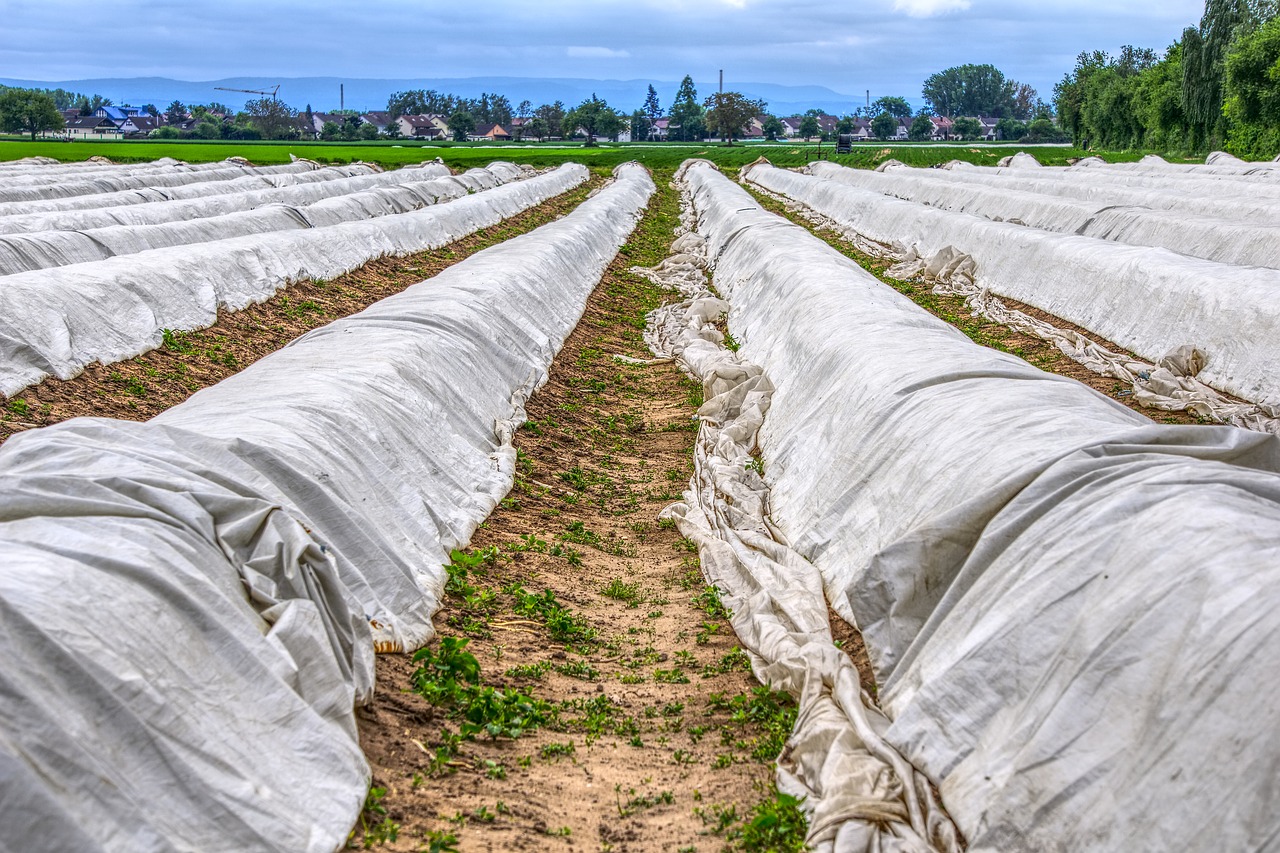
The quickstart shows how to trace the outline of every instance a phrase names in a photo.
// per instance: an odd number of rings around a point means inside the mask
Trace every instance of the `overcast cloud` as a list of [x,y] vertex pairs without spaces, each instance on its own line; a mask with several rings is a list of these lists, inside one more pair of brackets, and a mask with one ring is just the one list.
[[843,2],[764,0],[474,0],[465,3],[382,0],[326,5],[280,0],[233,0],[186,4],[156,0],[0,0],[0,77],[42,80],[150,76],[205,80],[236,76],[341,76],[359,78],[557,77],[678,80],[686,73],[709,86],[723,67],[729,89],[735,79],[790,85],[818,84],[848,94],[901,95],[918,101],[922,80],[934,71],[965,62],[994,64],[1009,76],[1035,86],[1046,99],[1081,50],[1115,50],[1127,43],[1163,49],[1202,14],[1203,0],[1044,0],[847,0]]

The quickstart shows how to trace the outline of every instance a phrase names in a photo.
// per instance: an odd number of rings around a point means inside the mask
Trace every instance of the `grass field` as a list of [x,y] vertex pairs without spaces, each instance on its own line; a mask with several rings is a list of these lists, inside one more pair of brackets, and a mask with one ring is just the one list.
[[[146,162],[166,156],[190,162],[209,162],[240,155],[260,166],[289,162],[290,155],[326,163],[345,163],[361,160],[392,168],[439,157],[451,167],[466,168],[501,159],[542,168],[573,160],[591,166],[609,167],[635,159],[654,169],[672,169],[689,157],[703,157],[725,166],[738,167],[763,156],[778,166],[796,166],[822,157],[855,167],[872,168],[891,158],[913,166],[930,166],[958,159],[982,165],[995,165],[1001,158],[1021,149],[1032,154],[1044,165],[1065,165],[1069,159],[1092,154],[1073,147],[990,144],[926,145],[918,144],[863,144],[847,155],[834,156],[832,144],[754,143],[726,147],[718,144],[604,144],[588,149],[580,145],[499,143],[428,145],[413,143],[374,142],[370,143],[146,141],[73,142],[0,140],[0,162],[38,155],[71,162],[99,155],[117,162]],[[1137,160],[1147,152],[1115,152],[1102,155],[1111,162]]]

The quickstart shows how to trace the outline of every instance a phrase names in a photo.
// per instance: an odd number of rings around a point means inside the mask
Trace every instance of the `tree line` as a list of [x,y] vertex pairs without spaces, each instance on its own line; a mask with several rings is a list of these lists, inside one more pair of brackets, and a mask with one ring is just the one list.
[[1152,49],[1126,46],[1115,57],[1103,51],[1081,52],[1074,67],[1055,88],[1055,102],[1062,125],[1078,144],[1111,149],[1135,148],[1195,152],[1222,148],[1249,159],[1271,158],[1280,152],[1280,8],[1275,0],[1207,0],[1199,25],[1187,27],[1179,38],[1161,54]]

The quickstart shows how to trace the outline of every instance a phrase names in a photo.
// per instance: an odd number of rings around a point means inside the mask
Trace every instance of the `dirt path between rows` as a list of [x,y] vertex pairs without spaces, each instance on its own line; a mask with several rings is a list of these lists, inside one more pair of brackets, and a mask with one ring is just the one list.
[[[529,421],[518,435],[519,469],[516,487],[450,568],[450,594],[435,621],[440,635],[428,648],[422,682],[414,683],[415,662],[398,654],[379,657],[377,700],[360,714],[361,741],[375,773],[370,805],[352,844],[396,850],[516,850],[691,851],[768,840],[750,849],[801,850],[805,826],[797,810],[773,791],[773,764],[795,720],[792,700],[759,686],[738,649],[715,590],[704,585],[694,547],[657,515],[678,497],[689,480],[700,388],[670,364],[624,365],[612,356],[650,357],[641,339],[645,313],[670,297],[627,268],[654,264],[665,254],[678,220],[678,196],[659,174],[660,195],[589,301],[585,315],[552,366],[549,382],[528,403]],[[473,663],[479,667],[477,684],[446,678]],[[513,717],[521,731],[509,737]],[[536,719],[536,731],[518,725]]]
[[0,402],[0,444],[16,433],[81,416],[105,417],[139,421],[148,420],[200,390],[234,374],[310,330],[359,311],[428,278],[486,248],[537,228],[569,212],[605,180],[598,173],[587,183],[516,216],[438,249],[401,257],[380,258],[331,281],[301,281],[280,291],[267,301],[236,312],[220,312],[216,324],[205,329],[169,334],[161,347],[130,360],[107,365],[94,363],[72,380],[49,379]]

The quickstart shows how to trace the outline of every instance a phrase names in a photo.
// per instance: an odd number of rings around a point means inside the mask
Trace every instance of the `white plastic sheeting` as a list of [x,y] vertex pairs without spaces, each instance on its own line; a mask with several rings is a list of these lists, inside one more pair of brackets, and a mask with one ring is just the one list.
[[760,210],[750,197],[709,168],[694,168],[688,177],[741,356],[761,366],[776,387],[760,435],[772,520],[794,549],[819,567],[833,608],[861,629],[881,681],[880,701],[893,722],[885,737],[938,783],[946,807],[974,850],[1269,850],[1280,835],[1280,748],[1272,735],[1280,721],[1280,472],[1280,439],[1227,427],[1162,427],[1073,381],[1041,372],[1019,359],[972,343],[803,230]]
[[[254,181],[251,189],[177,200],[164,200],[86,209],[66,210],[0,216],[0,234],[26,233],[42,231],[95,229],[117,225],[147,225],[190,220],[255,209],[268,204],[301,205],[378,187],[390,187],[450,176],[449,168],[440,163],[432,162],[408,166],[392,171],[346,177],[340,172],[325,170],[307,175],[323,175],[326,180],[274,188],[262,189],[263,183]],[[499,168],[499,163],[490,165],[490,170]]]
[[910,203],[845,185],[760,164],[743,171],[747,181],[795,200],[864,238],[925,258],[960,253],[974,260],[976,284],[994,293],[1019,300],[1082,327],[1153,362],[1179,346],[1193,345],[1209,360],[1198,378],[1209,386],[1268,407],[1280,404],[1280,283],[1280,271],[1214,263],[1156,248],[1134,247],[1080,236],[1056,234]]
[[1108,165],[1097,159],[1098,165],[1088,165],[1090,161],[1082,161],[1071,167],[1043,167],[1031,169],[1019,167],[988,167],[953,161],[948,167],[967,176],[974,175],[1007,178],[1033,178],[1037,180],[1074,182],[1155,189],[1168,188],[1212,196],[1221,195],[1241,195],[1280,199],[1280,171],[1275,171],[1276,181],[1265,175],[1249,175],[1226,173],[1201,165],[1165,169],[1131,168]]
[[516,459],[509,437],[607,264],[626,238],[654,187],[643,168],[620,166],[617,182],[559,221],[486,251],[359,314],[313,332],[147,424],[83,419],[14,436],[0,452],[0,694],[0,801],[6,849],[94,851],[333,851],[343,844],[367,794],[368,769],[357,745],[352,705],[371,690],[373,642],[394,640],[411,649],[430,635],[429,617],[443,591],[443,565],[510,487]]
[[319,165],[309,161],[300,161],[284,165],[263,167],[227,165],[211,170],[165,171],[140,174],[119,174],[95,175],[32,186],[0,186],[0,201],[5,203],[49,200],[91,194],[109,193],[132,189],[173,187],[213,181],[218,181],[253,175],[289,174],[320,169]]
[[1186,190],[1163,183],[1146,187],[1133,187],[1107,181],[1085,181],[1041,180],[1039,172],[1025,171],[1019,174],[989,175],[978,169],[923,169],[908,167],[896,161],[891,161],[876,170],[887,174],[925,175],[932,180],[951,184],[974,185],[1032,192],[1102,204],[1142,206],[1153,209],[1182,211],[1194,215],[1266,223],[1280,217],[1280,198],[1259,198],[1242,189],[1235,194],[1228,194],[1222,189],[1211,194]]
[[0,190],[21,187],[33,187],[89,178],[139,176],[202,171],[248,165],[242,158],[194,165],[167,158],[145,163],[123,165],[111,164],[89,164],[56,168],[44,167],[15,173],[0,171]]
[[[797,723],[778,762],[779,788],[803,799],[810,848],[829,853],[924,853],[934,849],[959,850],[955,830],[938,806],[928,784],[880,735],[889,723],[859,687],[859,677],[850,659],[833,644],[820,575],[814,566],[786,545],[768,520],[769,489],[752,466],[758,431],[769,409],[773,386],[758,366],[727,350],[714,324],[730,307],[707,289],[706,241],[689,229],[688,190],[684,190],[682,224],[671,255],[653,270],[639,270],[659,284],[679,292],[686,299],[651,312],[646,339],[657,356],[673,357],[705,386],[692,480],[683,502],[664,510],[662,516],[676,519],[682,533],[698,543],[702,571],[719,589],[731,612],[730,620],[761,681],[795,696],[799,706]],[[677,176],[700,166],[706,161],[688,161]]]
[[809,165],[805,171],[812,175],[945,210],[967,213],[995,221],[1007,221],[1058,233],[1074,234],[1134,245],[1162,247],[1188,255],[1226,263],[1280,268],[1280,228],[1273,222],[1252,222],[1216,218],[1191,212],[1152,210],[1141,205],[1120,206],[1108,201],[1087,202],[1005,188],[958,184],[929,177],[938,170],[908,171],[896,169],[881,172],[853,169],[821,161]]
[[[347,165],[318,168],[313,164],[300,163],[285,167],[271,167],[241,172],[241,177],[229,176],[176,186],[145,186],[146,181],[142,181],[143,186],[115,191],[90,193],[50,199],[0,203],[0,216],[57,211],[80,210],[160,201],[188,199],[260,189],[277,188],[370,174],[380,170],[370,165],[359,163]],[[281,174],[280,169],[290,170]]]
[[438,247],[500,221],[587,181],[588,169],[578,164],[567,164],[547,174],[413,212],[320,228],[270,233],[153,250],[96,262],[19,273],[0,279],[0,394],[9,395],[50,375],[69,380],[91,362],[109,363],[132,357],[160,345],[164,329],[198,329],[214,323],[219,309],[236,310],[266,299],[293,281],[332,279],[377,257],[401,255]]
[[[511,178],[535,174],[531,168],[526,172],[507,162],[488,169],[473,169],[462,175],[376,187],[322,200],[309,205],[292,206],[273,204],[231,214],[147,225],[122,225],[71,231],[52,231],[0,236],[0,276],[25,271],[97,261],[159,248],[200,243],[240,236],[335,225],[380,216],[404,213],[500,185]],[[410,170],[404,173],[410,178],[422,176],[426,170]],[[312,186],[328,189],[334,182]]]

